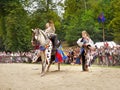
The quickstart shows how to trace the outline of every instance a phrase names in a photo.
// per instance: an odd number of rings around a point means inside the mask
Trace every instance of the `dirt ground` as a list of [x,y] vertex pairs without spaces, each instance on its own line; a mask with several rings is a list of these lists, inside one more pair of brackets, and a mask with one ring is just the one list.
[[50,72],[49,72],[43,77],[40,76],[41,69],[41,65],[37,64],[0,64],[0,90],[120,90],[120,70],[119,68],[115,68],[101,67],[93,66],[91,67],[89,72],[82,72],[81,65],[61,65],[61,71],[55,71],[57,70],[57,66],[56,64],[51,66],[50,68]]

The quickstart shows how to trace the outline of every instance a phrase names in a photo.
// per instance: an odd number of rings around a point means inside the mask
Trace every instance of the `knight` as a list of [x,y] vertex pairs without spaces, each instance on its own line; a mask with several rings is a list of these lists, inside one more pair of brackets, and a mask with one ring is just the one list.
[[52,41],[53,45],[53,51],[56,51],[58,46],[60,45],[60,43],[57,38],[57,34],[55,34],[55,30],[56,32],[54,24],[52,20],[49,20],[47,24],[46,22],[46,27],[45,32],[49,39]]
[[89,62],[88,61],[88,57],[89,59],[88,55],[92,49],[93,51],[94,49],[94,44],[89,35],[86,31],[82,31],[82,38],[78,39],[77,44],[81,47],[80,52],[80,59],[82,59],[82,67],[83,71],[88,71]]

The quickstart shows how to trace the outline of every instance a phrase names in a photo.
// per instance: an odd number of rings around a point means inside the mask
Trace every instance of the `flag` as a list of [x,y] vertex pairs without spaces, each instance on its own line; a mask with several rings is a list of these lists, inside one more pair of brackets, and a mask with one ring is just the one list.
[[67,57],[63,51],[62,48],[62,46],[60,46],[57,50],[55,56],[56,56],[55,61],[56,62],[60,62],[60,63],[67,59]]
[[105,18],[103,13],[102,13],[98,16],[98,20],[99,24],[100,22],[104,23],[105,22]]

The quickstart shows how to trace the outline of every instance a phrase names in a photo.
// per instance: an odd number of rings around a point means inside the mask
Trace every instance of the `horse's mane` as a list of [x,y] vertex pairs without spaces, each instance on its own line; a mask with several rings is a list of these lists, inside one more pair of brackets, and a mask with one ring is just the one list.
[[40,44],[44,46],[44,45],[48,44],[49,40],[47,36],[43,30],[39,29],[38,30],[38,39],[40,43]]
[[43,30],[39,29],[39,33],[40,31],[43,36],[44,36],[45,40],[49,39],[48,38],[45,34],[45,32]]

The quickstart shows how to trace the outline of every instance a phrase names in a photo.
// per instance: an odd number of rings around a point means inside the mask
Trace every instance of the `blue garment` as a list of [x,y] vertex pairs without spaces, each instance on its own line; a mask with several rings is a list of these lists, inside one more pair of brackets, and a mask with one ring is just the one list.
[[80,55],[83,54],[84,50],[83,46],[80,50]]
[[76,59],[76,64],[81,64],[80,59],[78,56]]
[[39,48],[42,52],[43,51],[46,49],[44,46],[40,46]]
[[[84,47],[81,47],[80,52],[80,56],[84,51]],[[81,42],[83,42],[83,46],[86,42],[85,40],[86,39],[82,38]]]

